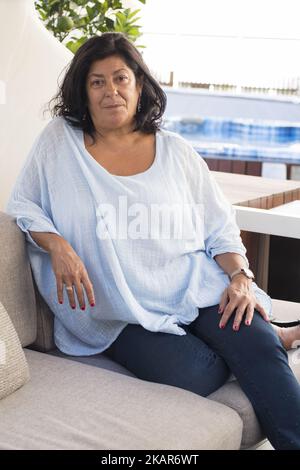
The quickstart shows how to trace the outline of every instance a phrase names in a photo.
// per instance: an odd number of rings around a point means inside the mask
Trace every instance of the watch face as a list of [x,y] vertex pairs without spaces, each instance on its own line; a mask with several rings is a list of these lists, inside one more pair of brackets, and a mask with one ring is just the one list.
[[246,268],[243,268],[242,270],[248,278],[252,279],[254,278],[254,274],[253,273],[250,269]]

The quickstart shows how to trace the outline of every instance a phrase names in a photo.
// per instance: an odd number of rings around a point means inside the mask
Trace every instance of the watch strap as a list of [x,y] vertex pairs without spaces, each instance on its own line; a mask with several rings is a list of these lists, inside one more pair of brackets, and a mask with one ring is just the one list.
[[[249,270],[251,274],[251,276],[247,275],[246,269],[244,268],[238,268],[229,275],[230,279],[230,280],[234,279],[232,278],[238,274],[242,274],[249,279],[254,279],[254,275],[253,275],[252,271]],[[247,269],[248,271],[248,268]]]

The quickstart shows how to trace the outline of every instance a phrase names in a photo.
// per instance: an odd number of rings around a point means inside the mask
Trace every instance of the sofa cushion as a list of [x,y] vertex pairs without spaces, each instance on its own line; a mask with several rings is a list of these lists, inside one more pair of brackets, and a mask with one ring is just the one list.
[[[119,373],[132,377],[137,377],[133,373],[124,367],[113,360],[104,353],[88,356],[73,356],[67,355],[62,352],[56,348],[56,349],[49,352],[49,354],[66,359],[66,360],[70,360],[97,367]],[[32,346],[29,347],[32,349]]]
[[47,352],[57,348],[54,341],[54,315],[49,307],[39,292],[34,280],[33,278],[34,289],[35,287],[36,301],[37,325],[37,334],[36,339],[30,348],[42,352]]
[[0,251],[1,266],[0,275],[0,298],[12,321],[23,346],[31,344],[36,339],[36,310],[35,295],[29,261],[27,254],[24,235],[10,215],[0,212],[0,240],[1,238]]
[[252,406],[249,400],[245,394],[241,389],[237,381],[236,380],[228,382],[215,392],[208,396],[210,399],[228,406],[237,411],[243,422],[243,428],[241,448],[247,449],[256,445],[265,438]]
[[[246,395],[244,394],[236,380],[232,382],[228,382],[215,392],[209,396],[209,398],[230,407],[238,412],[244,424],[243,429],[241,448],[249,448],[258,444],[264,437],[264,436],[252,406]],[[296,350],[292,350],[288,351],[289,362],[290,366],[299,382],[300,382],[300,349]]]
[[91,366],[26,349],[26,356],[31,370],[31,380],[22,388],[0,402],[0,449],[7,449],[141,449],[157,450],[162,449],[239,449],[242,427],[242,423],[237,413],[229,408],[188,391],[176,387],[148,382]]
[[[235,380],[234,382],[227,383],[218,390],[209,396],[209,398],[223,404],[232,407],[240,416],[244,424],[243,429],[242,443],[240,447],[245,448],[253,447],[264,437],[262,431],[250,402]],[[281,321],[292,321],[300,317],[300,305],[297,303],[272,299],[272,302],[274,318]],[[300,348],[288,351],[289,364],[299,382],[300,382]]]
[[287,322],[296,320],[300,319],[300,304],[296,302],[285,301],[285,300],[272,299],[273,320],[282,321],[286,321]]
[[[210,399],[230,407],[236,411],[240,416],[243,422],[243,432],[241,448],[250,448],[257,445],[264,437],[264,436],[251,404],[233,376],[231,376],[230,380],[218,390],[209,396]],[[81,362],[105,369],[111,370],[122,374],[134,376],[133,374],[123,367],[111,360],[103,354],[99,354],[94,356],[82,357],[67,356],[56,349],[52,353],[58,356]],[[273,300],[273,306],[274,314],[277,319],[290,321],[299,317],[300,305],[295,303],[277,300]],[[300,349],[288,352],[290,365],[300,383]]]
[[3,305],[0,302],[0,399],[1,399],[11,394],[25,384],[29,379],[29,371],[27,362],[18,337],[14,327]]

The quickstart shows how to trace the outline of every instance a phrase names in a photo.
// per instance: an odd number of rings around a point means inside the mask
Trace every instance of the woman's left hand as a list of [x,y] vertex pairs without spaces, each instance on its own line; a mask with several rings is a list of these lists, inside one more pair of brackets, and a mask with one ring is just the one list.
[[222,316],[219,324],[220,328],[225,328],[226,325],[229,319],[235,311],[235,316],[233,324],[233,330],[238,331],[242,320],[249,327],[251,324],[255,308],[265,320],[269,322],[268,316],[263,307],[258,303],[251,286],[252,281],[248,279],[242,274],[238,274],[233,279],[228,287],[222,294],[219,306],[219,312]]

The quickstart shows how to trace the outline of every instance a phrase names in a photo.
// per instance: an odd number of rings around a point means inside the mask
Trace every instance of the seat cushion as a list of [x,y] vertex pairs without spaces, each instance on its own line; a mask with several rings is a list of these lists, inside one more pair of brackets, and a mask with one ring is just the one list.
[[[243,422],[242,448],[247,448],[255,446],[264,436],[254,412],[252,405],[244,393],[240,388],[237,382],[233,381],[234,382],[227,383],[218,390],[209,396],[209,398],[218,402],[226,405],[237,411]],[[300,305],[297,303],[273,299],[272,301],[274,318],[283,321],[292,321],[300,317]],[[297,379],[300,383],[300,348],[288,351],[289,364]]]
[[152,449],[239,449],[241,439],[242,423],[237,413],[230,408],[179,388],[144,381],[117,373],[30,350],[26,350],[26,356],[31,370],[31,380],[23,387],[13,394],[0,401],[1,424],[0,429],[0,449]]
[[[209,396],[209,398],[230,407],[236,411],[237,411],[243,422],[243,431],[241,448],[249,448],[257,445],[265,437],[262,431],[251,404],[247,397],[241,389],[236,380],[228,382],[214,393]],[[299,382],[300,382],[300,349],[288,351],[289,362],[290,366]]]
[[[250,448],[255,446],[264,439],[264,436],[257,419],[252,406],[250,402],[238,384],[234,376],[231,376],[229,381],[218,390],[209,396],[209,399],[230,407],[238,413],[243,423],[243,432],[241,446],[243,448]],[[109,370],[133,377],[135,376],[125,368],[111,360],[103,354],[87,357],[81,357],[67,356],[56,349],[50,353],[54,355]],[[276,318],[283,320],[291,321],[299,316],[300,305],[295,303],[283,301],[273,300],[274,314]],[[300,349],[297,350],[292,350],[288,352],[290,365],[300,383]]]
[[272,299],[273,319],[275,320],[282,321],[286,321],[287,322],[295,320],[300,319],[300,304],[296,302],[291,302],[282,300]]
[[235,380],[231,382],[228,382],[215,392],[209,396],[210,399],[230,407],[238,413],[243,422],[243,431],[242,435],[241,448],[247,449],[256,445],[265,438],[250,401],[241,389],[237,381]]
[[36,339],[37,325],[35,295],[29,261],[27,254],[24,235],[10,215],[0,212],[0,240],[1,238],[0,251],[1,266],[0,275],[0,299],[7,311],[14,325],[23,347],[32,343]]
[[[48,354],[49,354],[69,360],[70,360],[93,366],[123,374],[132,377],[136,377],[134,374],[124,367],[108,357],[103,353],[98,354],[90,356],[73,356],[67,355],[62,352],[56,348],[55,350],[51,350]],[[32,346],[29,347],[32,349]]]
[[[240,387],[235,378],[231,376],[230,380],[218,390],[209,396],[210,399],[230,407],[238,413],[243,422],[243,431],[241,448],[250,448],[255,446],[264,439],[264,435],[254,412],[252,405]],[[134,375],[125,368],[111,360],[103,354],[87,357],[81,357],[67,356],[57,350],[52,353],[62,357],[92,365],[98,367],[134,377]],[[277,300],[273,300],[274,315],[279,319],[290,321],[299,317],[300,305],[295,303]],[[300,349],[297,350],[292,350],[288,352],[290,366],[300,383]]]
[[26,359],[18,337],[14,327],[3,305],[0,302],[0,400],[9,395],[26,383],[29,379],[29,371]]

